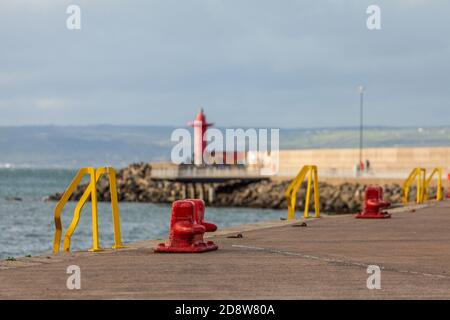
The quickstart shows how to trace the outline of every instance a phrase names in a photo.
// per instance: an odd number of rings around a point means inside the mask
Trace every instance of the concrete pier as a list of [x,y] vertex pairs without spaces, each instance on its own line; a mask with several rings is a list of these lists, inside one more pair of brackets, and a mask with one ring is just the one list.
[[[148,241],[132,244],[126,249],[118,251],[107,250],[101,253],[80,252],[19,259],[15,261],[0,261],[0,299],[91,299],[95,298],[114,299],[313,299],[450,299],[450,200],[426,205],[406,207],[392,210],[393,218],[384,220],[354,220],[353,215],[335,216],[306,220],[307,226],[300,226],[304,220],[288,221],[276,221],[236,227],[218,232],[212,239],[219,245],[219,251],[201,254],[154,254],[152,249],[159,241]],[[66,270],[69,265],[78,265],[81,269],[81,290],[67,290],[66,285],[67,277]],[[381,289],[369,290],[366,285],[368,265],[378,265],[381,269]],[[242,238],[232,237],[241,232]]]

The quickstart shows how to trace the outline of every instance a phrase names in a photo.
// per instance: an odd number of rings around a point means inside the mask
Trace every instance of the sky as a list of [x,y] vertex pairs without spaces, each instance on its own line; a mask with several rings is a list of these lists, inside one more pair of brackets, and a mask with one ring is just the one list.
[[[444,126],[450,124],[450,0],[400,0],[378,1],[350,0],[182,0],[90,0],[0,0],[0,125],[85,125],[96,124],[184,126],[203,107],[209,120],[220,126],[300,128],[359,126],[359,94],[356,87],[361,84],[366,87],[364,102],[364,123],[373,126]],[[71,4],[79,5],[81,12],[81,30],[70,30],[66,27],[67,7]],[[368,5],[377,4],[381,10],[381,30],[369,30],[366,25]]]

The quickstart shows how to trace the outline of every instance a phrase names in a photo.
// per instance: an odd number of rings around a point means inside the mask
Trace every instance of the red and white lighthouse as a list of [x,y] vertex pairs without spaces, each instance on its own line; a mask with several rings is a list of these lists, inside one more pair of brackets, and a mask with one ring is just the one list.
[[201,165],[204,163],[203,158],[203,154],[206,148],[206,144],[205,135],[208,128],[214,124],[210,123],[206,123],[206,118],[204,114],[203,109],[201,108],[194,121],[187,124],[194,128],[194,165]]

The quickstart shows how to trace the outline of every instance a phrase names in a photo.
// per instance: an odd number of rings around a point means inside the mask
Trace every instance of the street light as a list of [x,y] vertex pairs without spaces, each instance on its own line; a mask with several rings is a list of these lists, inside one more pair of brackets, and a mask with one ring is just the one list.
[[362,159],[363,143],[363,100],[365,87],[361,85],[357,87],[360,94],[360,132],[359,151],[359,163],[358,165],[361,170]]

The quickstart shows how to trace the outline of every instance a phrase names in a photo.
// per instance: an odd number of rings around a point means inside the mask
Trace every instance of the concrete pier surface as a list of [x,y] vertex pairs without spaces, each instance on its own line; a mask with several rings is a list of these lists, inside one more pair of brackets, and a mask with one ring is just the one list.
[[[0,261],[0,299],[401,299],[450,299],[450,200],[438,203],[394,209],[392,219],[380,220],[366,220],[354,219],[353,215],[333,216],[306,220],[307,226],[300,226],[303,220],[289,221],[276,221],[236,227],[221,231],[211,238],[220,246],[218,251],[200,254],[155,254],[152,249],[159,241],[148,241],[131,244],[127,249],[97,253],[79,252],[17,259],[17,261]],[[81,269],[81,290],[67,290],[66,283],[68,276],[65,271],[69,265],[78,265]],[[366,268],[370,265],[378,265],[381,269],[381,289],[369,290],[366,285],[369,275]],[[243,238],[229,238],[241,232]]]

